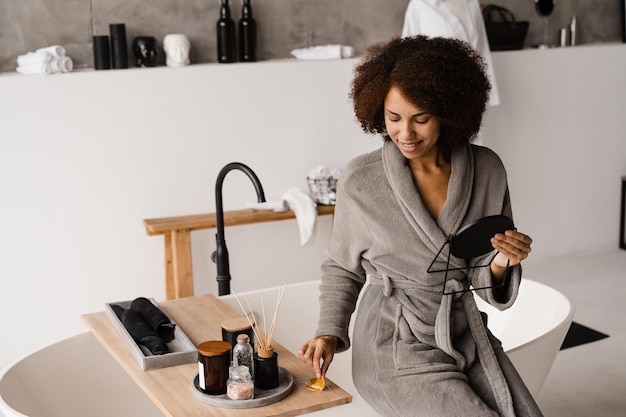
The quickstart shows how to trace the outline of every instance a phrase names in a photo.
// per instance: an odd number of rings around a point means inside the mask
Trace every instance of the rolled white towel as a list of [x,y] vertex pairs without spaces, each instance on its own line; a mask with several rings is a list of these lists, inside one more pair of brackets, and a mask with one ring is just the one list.
[[26,75],[50,75],[54,73],[51,64],[47,63],[42,64],[31,64],[23,66],[18,66],[16,70],[18,73]]
[[328,178],[332,175],[332,171],[329,167],[321,165],[310,170],[308,176],[309,179],[324,179]]
[[310,60],[321,59],[334,59],[349,58],[354,56],[354,49],[352,46],[334,44],[330,45],[323,45],[291,50],[291,54],[298,59]]
[[45,52],[49,53],[58,58],[60,58],[64,57],[66,53],[65,49],[62,46],[56,45],[46,47],[37,49],[36,51],[37,53],[41,52]]
[[57,58],[53,59],[50,63],[52,67],[54,73],[70,73],[73,69],[73,62],[70,57],[64,56],[66,57]]
[[18,66],[25,66],[33,64],[42,64],[49,63],[53,60],[53,55],[48,52],[29,52],[26,54],[18,56],[17,61]]
[[336,180],[338,180],[341,174],[341,169],[337,168],[332,168],[331,171],[330,177]]

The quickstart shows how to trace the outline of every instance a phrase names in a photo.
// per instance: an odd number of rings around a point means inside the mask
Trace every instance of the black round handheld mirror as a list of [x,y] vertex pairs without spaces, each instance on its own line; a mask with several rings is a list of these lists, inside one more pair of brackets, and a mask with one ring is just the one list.
[[468,260],[485,254],[493,250],[491,243],[491,238],[498,233],[503,233],[507,230],[515,230],[512,219],[504,215],[494,215],[481,218],[465,226],[455,235],[449,239],[450,253],[456,257]]

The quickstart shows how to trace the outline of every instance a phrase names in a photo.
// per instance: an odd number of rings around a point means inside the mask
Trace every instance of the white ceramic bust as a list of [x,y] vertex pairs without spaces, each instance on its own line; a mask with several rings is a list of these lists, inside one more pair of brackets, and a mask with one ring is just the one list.
[[190,45],[188,37],[183,34],[169,34],[164,37],[163,44],[163,48],[166,54],[166,65],[169,67],[179,67],[189,65],[190,61],[189,59]]

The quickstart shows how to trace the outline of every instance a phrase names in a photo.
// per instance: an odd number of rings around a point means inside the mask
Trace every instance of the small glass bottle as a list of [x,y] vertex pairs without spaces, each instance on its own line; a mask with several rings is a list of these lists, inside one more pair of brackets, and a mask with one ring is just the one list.
[[227,382],[227,396],[232,400],[248,400],[254,398],[254,385],[249,369],[245,366],[232,366],[229,370],[229,378]]
[[250,5],[250,0],[243,0],[242,11],[241,18],[238,23],[239,35],[238,39],[239,43],[239,61],[244,62],[253,62],[257,60],[256,55],[257,38],[256,33],[256,22],[253,17],[251,3]]
[[229,4],[229,0],[221,0],[220,12],[220,16],[217,22],[217,38],[218,62],[223,63],[231,63],[236,61],[235,25],[234,21],[232,19]]
[[249,342],[249,337],[245,334],[240,334],[237,338],[237,344],[233,349],[233,366],[246,366],[248,369],[251,375],[254,375],[254,365],[253,358],[254,352],[252,347]]

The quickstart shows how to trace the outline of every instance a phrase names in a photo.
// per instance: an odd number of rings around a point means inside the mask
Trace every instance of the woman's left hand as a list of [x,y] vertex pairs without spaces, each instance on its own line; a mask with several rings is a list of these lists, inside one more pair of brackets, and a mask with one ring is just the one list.
[[497,267],[497,269],[506,269],[507,266],[514,266],[519,264],[522,260],[526,259],[531,251],[532,239],[528,236],[515,230],[508,230],[503,233],[497,233],[491,240],[492,246],[498,253],[492,262],[492,267]]

